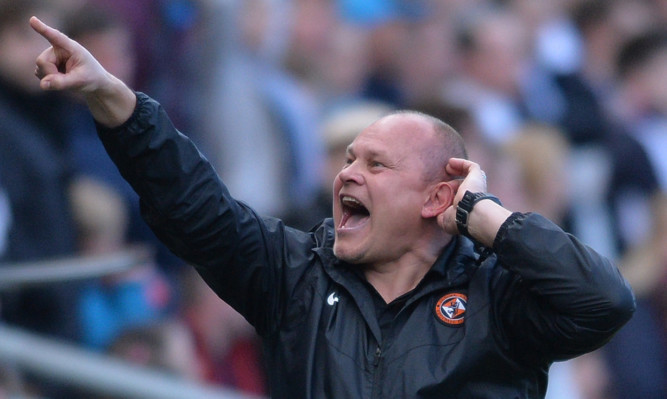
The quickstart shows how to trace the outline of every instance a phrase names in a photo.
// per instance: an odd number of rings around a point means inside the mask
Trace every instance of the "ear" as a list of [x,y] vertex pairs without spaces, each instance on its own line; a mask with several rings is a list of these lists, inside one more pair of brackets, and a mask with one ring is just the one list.
[[423,218],[427,219],[436,217],[452,205],[456,193],[456,189],[450,180],[449,182],[440,182],[433,186],[431,190],[430,190],[422,208],[421,214]]

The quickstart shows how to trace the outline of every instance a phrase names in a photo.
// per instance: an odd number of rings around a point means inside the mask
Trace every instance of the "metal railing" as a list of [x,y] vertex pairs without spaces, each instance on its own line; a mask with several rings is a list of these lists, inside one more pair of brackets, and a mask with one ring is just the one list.
[[139,246],[101,256],[82,256],[7,264],[0,264],[0,291],[22,287],[94,278],[121,272],[128,270],[149,260],[152,252],[146,247]]
[[[0,362],[10,364],[20,370],[69,386],[96,393],[131,399],[261,399],[256,396],[251,396],[217,386],[204,385],[161,371],[141,366],[55,339],[47,338],[0,322]],[[0,264],[0,292],[68,281],[97,278],[129,270],[151,259],[151,251],[145,247],[135,247],[103,256],[74,257],[8,264]]]
[[30,372],[70,386],[98,393],[131,399],[261,399],[256,396],[251,396],[220,387],[200,384],[177,377],[168,373],[138,366],[128,362],[40,336],[0,323],[0,360],[15,366],[20,370]]

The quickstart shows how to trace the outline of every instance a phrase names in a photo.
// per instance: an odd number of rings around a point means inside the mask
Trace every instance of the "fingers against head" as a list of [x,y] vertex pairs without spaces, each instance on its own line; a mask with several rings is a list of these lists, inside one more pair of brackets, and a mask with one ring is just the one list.
[[[475,192],[482,191],[486,191],[486,177],[479,164],[471,161],[459,158],[451,158],[446,167],[446,172],[454,176],[459,176],[463,178],[459,186],[463,191],[467,190],[471,190]],[[464,193],[460,193],[461,197]]]
[[473,162],[465,159],[459,158],[451,158],[446,166],[447,173],[453,176],[460,176],[464,177],[468,175],[473,167],[477,165]]

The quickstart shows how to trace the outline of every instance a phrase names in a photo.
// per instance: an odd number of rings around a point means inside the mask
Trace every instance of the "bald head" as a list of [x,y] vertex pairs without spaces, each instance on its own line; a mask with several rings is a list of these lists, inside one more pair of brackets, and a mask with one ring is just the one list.
[[436,181],[449,180],[453,176],[448,176],[445,171],[445,167],[450,158],[462,158],[467,159],[468,156],[463,139],[457,131],[449,125],[436,117],[418,111],[410,110],[399,110],[388,115],[384,118],[410,118],[430,129],[427,133],[431,133],[427,140],[420,156],[425,168],[424,180],[428,182]]

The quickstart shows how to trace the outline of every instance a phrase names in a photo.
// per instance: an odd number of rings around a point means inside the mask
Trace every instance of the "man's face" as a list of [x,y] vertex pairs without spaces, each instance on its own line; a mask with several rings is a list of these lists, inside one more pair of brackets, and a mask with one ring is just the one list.
[[345,165],[334,180],[333,214],[336,231],[334,249],[335,255],[346,262],[370,265],[394,261],[414,249],[416,241],[422,236],[425,220],[421,215],[422,208],[428,196],[429,183],[424,179],[425,165],[420,155],[435,143],[432,127],[424,120],[411,114],[398,114],[384,118],[364,130],[348,148]]

